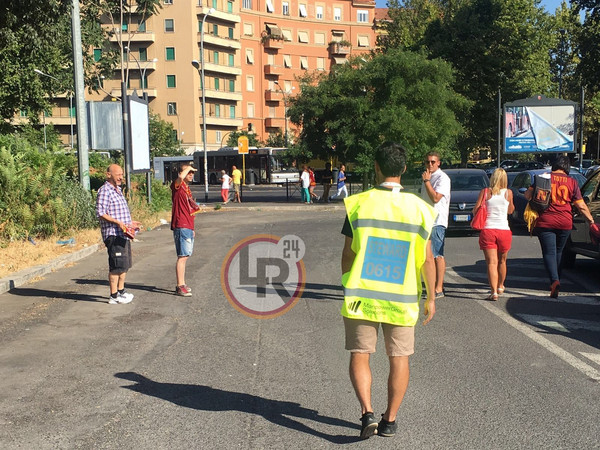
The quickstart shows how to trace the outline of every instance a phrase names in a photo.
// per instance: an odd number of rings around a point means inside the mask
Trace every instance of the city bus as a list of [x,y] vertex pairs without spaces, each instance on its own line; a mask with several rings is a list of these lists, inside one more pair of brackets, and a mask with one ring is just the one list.
[[[209,184],[217,184],[221,174],[221,170],[225,170],[230,175],[234,165],[241,171],[245,167],[245,184],[284,184],[288,182],[299,182],[299,171],[293,164],[289,165],[285,163],[282,157],[287,149],[268,147],[263,148],[251,147],[245,156],[238,154],[238,147],[224,147],[216,151],[207,152],[207,168]],[[198,169],[194,176],[194,183],[204,183],[204,151],[196,151],[193,155],[194,166]]]

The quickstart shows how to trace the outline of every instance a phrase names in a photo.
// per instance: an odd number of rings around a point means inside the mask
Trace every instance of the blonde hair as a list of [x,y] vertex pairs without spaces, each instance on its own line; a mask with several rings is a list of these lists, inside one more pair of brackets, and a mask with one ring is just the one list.
[[507,175],[504,169],[498,167],[491,176],[490,181],[490,187],[493,195],[498,195],[501,189],[507,188]]

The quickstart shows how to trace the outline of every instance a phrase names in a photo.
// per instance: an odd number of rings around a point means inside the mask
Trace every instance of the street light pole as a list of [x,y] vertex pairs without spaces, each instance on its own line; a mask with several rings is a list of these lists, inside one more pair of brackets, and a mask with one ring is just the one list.
[[[44,151],[47,151],[47,143],[46,122],[46,112],[44,109],[43,114],[43,124],[44,144]],[[34,69],[34,72],[39,75],[47,77],[54,80],[58,82],[59,80],[55,77],[45,73],[38,69]]]
[[289,147],[288,134],[288,128],[287,107],[287,97],[286,93],[282,88],[278,81],[274,81],[274,84],[278,86],[279,89],[282,93],[284,105],[284,137],[285,147],[287,148]]
[[205,90],[204,55],[204,38],[205,22],[207,17],[215,12],[215,8],[210,8],[203,16],[201,25],[200,58],[200,62],[193,60],[192,64],[200,73],[201,80],[202,100],[201,110],[203,123],[202,126],[203,146],[204,162],[203,166],[204,170],[205,198],[205,203],[208,203],[208,176],[207,153],[206,141],[207,139],[206,123]]

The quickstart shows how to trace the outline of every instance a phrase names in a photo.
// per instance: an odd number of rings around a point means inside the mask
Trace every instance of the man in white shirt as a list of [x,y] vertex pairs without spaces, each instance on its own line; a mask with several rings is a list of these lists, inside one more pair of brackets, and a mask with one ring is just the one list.
[[425,160],[425,170],[422,174],[423,183],[421,189],[421,194],[422,198],[433,206],[437,214],[438,214],[432,230],[431,237],[433,255],[435,260],[436,272],[435,294],[436,298],[444,297],[444,292],[443,285],[446,266],[444,256],[444,245],[446,229],[448,225],[451,185],[450,179],[440,168],[440,155],[435,151],[427,153]]

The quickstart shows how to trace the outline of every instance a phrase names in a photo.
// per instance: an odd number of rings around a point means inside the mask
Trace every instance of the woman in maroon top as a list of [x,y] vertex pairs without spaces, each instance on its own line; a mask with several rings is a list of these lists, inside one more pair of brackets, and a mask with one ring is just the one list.
[[[552,165],[551,182],[551,201],[549,207],[541,213],[535,224],[534,232],[540,243],[545,267],[550,279],[550,296],[554,298],[558,297],[560,286],[559,269],[563,250],[569,238],[573,226],[572,203],[590,223],[594,222],[589,210],[583,199],[576,180],[569,177],[570,161],[567,156],[559,156]],[[531,200],[535,186],[534,183],[525,193],[526,200]]]

